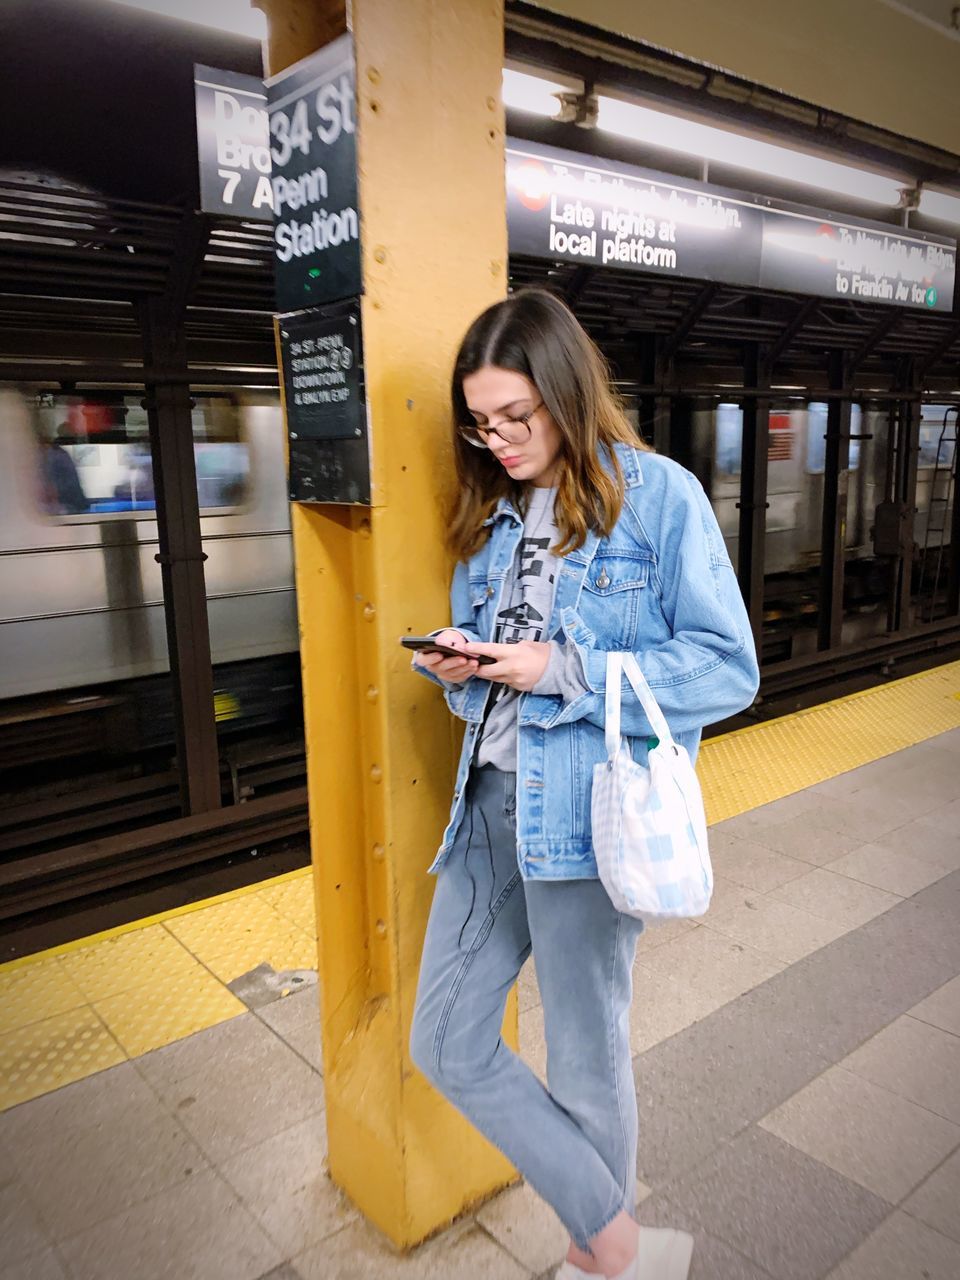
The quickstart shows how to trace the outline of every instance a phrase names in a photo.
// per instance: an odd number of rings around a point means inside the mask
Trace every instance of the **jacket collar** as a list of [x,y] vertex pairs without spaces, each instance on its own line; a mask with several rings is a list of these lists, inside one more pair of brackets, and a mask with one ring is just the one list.
[[501,496],[492,514],[483,523],[482,527],[487,527],[492,525],[502,516],[507,516],[512,519],[515,523],[522,524],[522,518],[509,498]]
[[[641,452],[627,444],[616,442],[613,447],[620,465],[626,488],[641,486],[644,484],[641,463]],[[491,516],[483,522],[483,528],[493,524],[502,516],[508,516],[516,523],[522,523],[522,518],[509,498],[503,496],[498,502]],[[609,450],[602,446],[601,453],[602,466],[612,474],[613,468]]]
[[[626,488],[630,488],[644,485],[641,462],[642,452],[632,446],[622,443],[615,443],[614,450],[619,461],[623,475]],[[609,454],[605,455],[604,461],[606,468],[610,470]]]

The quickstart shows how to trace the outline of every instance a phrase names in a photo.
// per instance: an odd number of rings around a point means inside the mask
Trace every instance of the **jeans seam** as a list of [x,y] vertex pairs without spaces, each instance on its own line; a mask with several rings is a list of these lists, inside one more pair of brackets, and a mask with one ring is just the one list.
[[[623,1179],[628,1180],[627,1158],[628,1148],[624,1122],[621,1095],[621,1085],[616,1042],[616,1021],[611,1017],[610,1028],[610,1048],[623,1152],[622,1163],[624,1171]],[[620,942],[623,919],[623,915],[618,912],[612,967],[610,977],[610,1006],[612,1011],[614,1001],[616,981],[616,968],[620,952]],[[622,1198],[628,1194],[628,1188],[621,1183]]]
[[491,908],[474,941],[464,958],[455,976],[439,1018],[433,1046],[433,1064],[436,1071],[440,1072],[440,1059],[446,1028],[459,992],[477,954],[490,935],[497,916],[510,895],[521,880],[519,869],[511,878]]
[[[629,1178],[629,1171],[626,1167],[627,1144],[620,1091],[619,1065],[617,1061],[615,1024],[612,1018],[609,1025],[608,1050],[611,1059],[623,1151],[624,1178]],[[589,1251],[589,1242],[616,1218],[624,1208],[625,1193],[622,1180],[617,1185],[620,1193],[616,1207],[609,1212],[594,1229],[588,1232],[584,1243],[575,1239],[575,1243],[585,1251]],[[623,915],[617,912],[617,927],[615,931],[610,976],[610,1007],[612,1011],[617,961],[619,954]]]

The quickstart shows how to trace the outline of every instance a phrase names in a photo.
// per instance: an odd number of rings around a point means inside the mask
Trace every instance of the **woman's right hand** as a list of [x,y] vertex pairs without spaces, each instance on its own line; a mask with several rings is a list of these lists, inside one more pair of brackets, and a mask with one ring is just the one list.
[[[414,662],[429,670],[440,679],[450,682],[462,682],[474,675],[479,666],[478,661],[465,655],[463,659],[448,657],[437,653],[418,652],[415,656]],[[437,643],[462,650],[468,642],[460,632],[448,628],[435,637]]]

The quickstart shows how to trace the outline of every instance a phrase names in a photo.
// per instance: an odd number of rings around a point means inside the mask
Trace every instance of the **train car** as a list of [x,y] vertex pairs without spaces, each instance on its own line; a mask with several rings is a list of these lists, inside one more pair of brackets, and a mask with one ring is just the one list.
[[[167,650],[148,430],[142,391],[108,388],[75,392],[35,386],[0,389],[0,710],[14,723],[17,709],[81,701],[106,694],[133,707],[133,749],[172,742]],[[218,720],[231,727],[297,720],[300,714],[297,628],[282,419],[276,393],[247,390],[195,394],[193,423],[212,655],[216,670]]]
[[[802,629],[804,616],[811,625],[817,609],[817,573],[821,559],[827,403],[812,401],[802,405],[786,402],[772,404],[769,422],[768,463],[768,502],[764,548],[768,621],[774,624],[787,622]],[[845,533],[847,621],[850,641],[881,632],[885,626],[886,576],[874,542],[876,511],[886,494],[890,415],[884,407],[852,405],[850,453]],[[926,569],[949,547],[953,497],[952,477],[955,463],[957,409],[942,405],[923,404],[920,423],[916,509],[914,520],[917,590],[933,582]],[[734,401],[710,405],[700,402],[691,413],[691,464],[708,491],[732,560],[737,560],[743,424],[743,408]]]

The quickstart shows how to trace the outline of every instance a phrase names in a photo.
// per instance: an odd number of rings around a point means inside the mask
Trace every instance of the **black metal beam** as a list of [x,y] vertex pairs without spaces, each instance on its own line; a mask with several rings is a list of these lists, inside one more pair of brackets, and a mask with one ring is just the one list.
[[819,582],[818,649],[822,651],[839,647],[841,641],[843,618],[844,569],[849,473],[851,402],[848,396],[851,380],[851,372],[844,354],[836,351],[829,356],[829,366],[831,390],[843,393],[843,398],[833,399],[828,404],[822,517],[821,566]]
[[882,316],[863,342],[849,357],[849,370],[851,375],[886,337],[890,335],[899,324],[903,316],[903,312],[892,310],[886,315]]
[[[192,815],[220,808],[221,800],[210,643],[191,414],[192,406],[187,382],[148,382],[146,399],[152,454],[162,581],[169,656],[172,679],[181,798],[184,814]],[[203,217],[188,214],[184,221],[173,274],[164,297],[143,299],[138,306],[146,364],[177,368],[186,375],[186,347],[182,321],[190,291],[203,260],[209,230]]]
[[[741,468],[741,492],[739,504],[738,579],[747,609],[758,654],[762,652],[762,633],[764,598],[766,510],[767,506],[770,398],[758,396],[744,403]],[[758,345],[753,345],[745,352],[744,379],[757,386],[769,385],[770,363],[768,353]]]
[[567,285],[564,292],[565,301],[571,309],[575,309],[578,302],[583,292],[589,283],[595,271],[594,267],[585,264],[581,264],[575,268]]
[[799,335],[819,306],[819,299],[815,297],[809,297],[801,305],[793,317],[772,345],[769,352],[769,361],[772,366],[786,351],[795,338]]
[[947,584],[947,615],[960,615],[960,411],[954,419],[954,433],[957,438],[954,446],[951,531]]
[[929,371],[941,359],[947,354],[960,337],[960,320],[957,320],[948,330],[941,340],[923,359],[917,366],[917,377],[921,382]]
[[643,335],[640,344],[640,375],[645,391],[638,396],[639,415],[641,432],[646,440],[654,445],[656,452],[672,457],[672,408],[673,398],[665,392],[665,384],[669,375],[670,361],[665,358],[663,351],[663,340],[661,335]]
[[[895,500],[902,504],[905,515],[900,550],[893,567],[891,607],[889,613],[889,629],[894,632],[909,628],[913,622],[912,593],[913,561],[915,549],[914,536],[914,517],[917,505],[917,488],[921,407],[919,401],[909,400],[900,404],[896,420],[895,489]],[[904,386],[915,389],[918,385],[918,371],[913,361],[907,360],[903,364],[902,380]]]
[[719,290],[719,285],[710,281],[703,287],[684,313],[673,332],[664,339],[662,351],[663,357],[668,360],[676,354],[710,305]]

